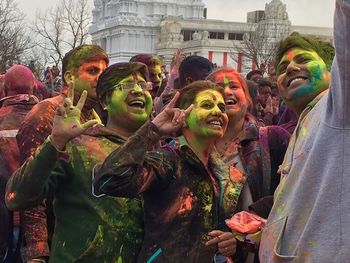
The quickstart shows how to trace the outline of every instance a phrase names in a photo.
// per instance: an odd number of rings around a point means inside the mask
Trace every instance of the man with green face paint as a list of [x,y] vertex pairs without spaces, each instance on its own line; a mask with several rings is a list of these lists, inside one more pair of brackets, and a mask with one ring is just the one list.
[[97,96],[100,102],[107,111],[108,115],[106,127],[99,125],[92,127],[97,121],[89,121],[83,124],[80,120],[80,116],[87,94],[85,90],[76,106],[73,106],[73,93],[71,89],[63,104],[58,107],[54,119],[52,133],[42,146],[36,151],[35,155],[26,161],[8,185],[6,198],[8,207],[14,210],[26,209],[35,206],[41,202],[49,190],[54,190],[55,196],[54,206],[55,210],[56,222],[52,245],[52,252],[50,256],[50,262],[87,262],[91,263],[112,262],[136,262],[143,237],[143,224],[141,203],[136,194],[133,199],[129,199],[93,196],[92,181],[92,171],[94,166],[103,161],[106,156],[117,148],[149,118],[152,106],[152,101],[149,91],[152,86],[148,82],[148,72],[146,66],[140,63],[118,63],[107,68],[100,77],[97,84]]
[[347,71],[350,67],[350,37],[349,33],[350,15],[350,0],[336,0],[336,7],[334,21],[334,32],[335,56],[330,74],[323,59],[324,55],[318,46],[314,46],[309,42],[299,36],[292,36],[283,41],[279,51],[279,60],[277,64],[278,86],[283,98],[299,117],[298,124],[293,134],[283,163],[280,168],[281,181],[274,195],[274,204],[266,226],[263,230],[259,253],[260,262],[349,262],[350,254],[350,208],[348,200],[350,199],[350,151],[350,112],[349,108],[350,92],[350,78]]

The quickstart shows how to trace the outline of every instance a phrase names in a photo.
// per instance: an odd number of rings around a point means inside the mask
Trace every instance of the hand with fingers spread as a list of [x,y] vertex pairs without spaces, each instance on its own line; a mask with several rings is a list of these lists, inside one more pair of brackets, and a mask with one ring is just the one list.
[[176,71],[177,72],[178,72],[181,62],[186,58],[186,54],[180,49],[177,49],[173,56],[173,67]]
[[191,111],[194,105],[190,105],[186,110],[175,108],[176,102],[179,96],[179,92],[177,92],[173,98],[169,103],[164,109],[164,110],[157,115],[153,120],[152,123],[157,126],[161,135],[165,135],[170,134],[177,131],[182,128],[185,122],[185,119]]
[[209,231],[208,235],[213,238],[206,242],[206,246],[210,246],[217,245],[218,249],[219,252],[224,255],[228,257],[229,257],[235,254],[237,241],[234,237],[233,233],[231,232],[225,232],[218,230],[214,230],[210,232]]
[[59,105],[56,110],[53,122],[52,132],[50,136],[51,143],[59,150],[63,150],[68,142],[72,139],[80,135],[87,129],[98,123],[98,120],[90,120],[84,123],[80,122],[81,111],[84,106],[87,95],[87,91],[83,91],[83,92],[76,106],[73,105],[74,89],[70,88],[68,92],[68,96],[64,100],[63,105]]
[[278,115],[279,111],[279,108],[280,98],[276,96],[277,97],[272,97],[272,111],[273,115]]
[[263,108],[264,114],[268,114],[267,113],[273,114],[273,111],[272,98],[273,97],[269,96],[266,101],[266,105],[264,109]]

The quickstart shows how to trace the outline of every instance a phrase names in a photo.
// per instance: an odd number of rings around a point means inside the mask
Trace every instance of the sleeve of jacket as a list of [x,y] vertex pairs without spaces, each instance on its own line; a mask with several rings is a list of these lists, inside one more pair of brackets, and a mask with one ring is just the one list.
[[[35,258],[45,258],[49,256],[49,242],[53,232],[54,218],[52,206],[52,197],[46,200],[37,206],[21,213],[21,224],[23,236],[21,251],[22,258],[24,262],[28,261]],[[16,138],[20,153],[20,164],[22,164],[40,147],[51,132],[54,113],[57,105],[62,101],[62,97],[55,97],[40,102],[32,108],[32,109],[26,116],[20,127],[19,131]]]
[[94,168],[94,195],[106,194],[111,196],[128,197],[133,197],[139,194],[154,188],[166,187],[172,177],[174,168],[174,153],[169,151],[148,151],[159,139],[154,130],[151,123],[147,122],[131,137],[120,147],[109,155],[101,166]]
[[279,166],[283,163],[284,157],[289,144],[290,134],[284,129],[278,126],[270,126],[269,129],[268,139],[269,141],[269,147],[271,162],[271,183],[270,190],[271,188],[270,194],[273,194],[278,185],[280,180],[280,176],[278,173]]
[[325,119],[326,124],[332,127],[336,127],[342,129],[350,129],[350,76],[348,72],[350,65],[350,34],[348,33],[350,30],[350,0],[336,0],[336,7],[334,15],[334,23],[333,30],[335,54],[331,70],[331,83],[329,93],[327,100],[327,109]]
[[65,175],[63,169],[54,169],[60,157],[61,153],[57,151],[48,139],[35,153],[34,155],[29,157],[21,167],[13,173],[7,183],[6,189],[5,200],[7,207],[11,210],[23,210],[32,208],[42,203],[50,188],[55,188],[58,182],[58,177]]
[[51,133],[54,114],[56,108],[60,101],[60,98],[55,99],[58,101],[51,101],[55,98],[50,99],[52,100],[45,100],[40,102],[32,108],[32,109],[26,116],[21,125],[16,138],[20,153],[20,164],[23,164],[26,160],[28,158],[35,153],[36,150],[43,144],[46,139]]
[[42,204],[32,209],[24,211],[21,215],[21,224],[23,236],[21,250],[21,255],[24,262],[37,258],[48,258],[50,254],[49,246],[48,241],[48,235],[47,220],[45,200]]
[[[12,221],[10,212],[5,205],[5,204],[2,199],[0,203],[0,222],[1,220],[0,229],[0,263],[1,261],[2,263],[5,258],[7,253],[7,249],[9,248],[8,239],[11,227],[11,221]],[[7,162],[6,161],[3,157],[4,156],[0,155],[0,193],[2,197],[6,194],[5,193],[6,182],[10,173]]]

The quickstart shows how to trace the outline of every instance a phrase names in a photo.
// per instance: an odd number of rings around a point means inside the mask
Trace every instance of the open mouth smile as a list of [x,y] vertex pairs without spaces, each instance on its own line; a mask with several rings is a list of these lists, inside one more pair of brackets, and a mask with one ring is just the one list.
[[308,79],[309,78],[302,76],[296,76],[290,79],[289,80],[287,84],[287,88],[289,88],[300,84],[306,82],[304,81]]
[[223,127],[223,123],[222,119],[214,118],[216,119],[211,119],[206,122],[208,125],[221,128]]
[[227,99],[226,100],[226,106],[230,106],[235,105],[239,102],[234,98],[229,98]]
[[140,98],[135,98],[137,99],[133,99],[127,102],[128,106],[135,108],[142,109],[144,109],[146,104],[145,102],[146,101]]

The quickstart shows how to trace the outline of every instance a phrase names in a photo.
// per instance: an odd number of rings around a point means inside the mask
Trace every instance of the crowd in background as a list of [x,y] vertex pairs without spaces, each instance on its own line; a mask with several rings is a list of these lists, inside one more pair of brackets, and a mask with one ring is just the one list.
[[[349,22],[350,2],[336,0],[333,65],[320,46],[320,40],[293,33],[281,42],[272,68],[266,73],[264,64],[244,76],[230,66],[218,67],[206,58],[175,51],[170,71],[155,54],[139,54],[124,62],[110,64],[107,53],[97,45],[82,45],[67,52],[60,66],[48,67],[39,81],[26,65],[14,65],[0,76],[0,260],[7,263],[62,262],[338,262],[345,262],[348,255],[349,209],[347,204],[348,188],[348,110],[347,101],[349,81],[347,76],[349,38],[346,34]],[[226,220],[247,210],[249,219],[256,223],[255,215],[266,224],[255,231],[244,233],[230,227]]]

